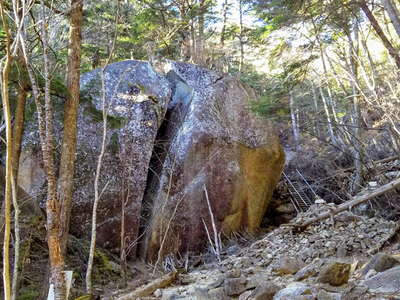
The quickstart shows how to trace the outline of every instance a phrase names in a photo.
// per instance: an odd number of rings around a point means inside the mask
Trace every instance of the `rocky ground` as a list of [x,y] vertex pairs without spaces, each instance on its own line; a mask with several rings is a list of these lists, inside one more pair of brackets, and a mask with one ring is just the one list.
[[306,213],[302,213],[289,223],[281,226],[270,232],[263,238],[244,248],[234,246],[226,250],[227,254],[218,261],[204,265],[188,272],[172,272],[165,277],[152,282],[142,288],[124,295],[111,295],[105,299],[191,299],[195,300],[218,299],[267,299],[279,300],[290,299],[315,299],[319,300],[338,299],[400,299],[400,246],[397,242],[398,224],[384,219],[358,216],[350,212],[342,212],[333,218],[308,226],[304,231],[297,233],[292,229],[302,221],[331,208],[327,203],[314,204]]

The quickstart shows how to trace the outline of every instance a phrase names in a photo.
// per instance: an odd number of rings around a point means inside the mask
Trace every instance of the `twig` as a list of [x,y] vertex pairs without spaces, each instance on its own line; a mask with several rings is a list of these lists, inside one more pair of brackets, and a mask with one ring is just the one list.
[[214,218],[214,214],[213,214],[209,199],[207,190],[205,184],[203,187],[205,194],[209,211],[212,224],[213,231],[214,235],[214,239],[215,247],[216,254],[218,261],[221,261],[220,256],[221,246],[219,240],[218,233],[216,225]]

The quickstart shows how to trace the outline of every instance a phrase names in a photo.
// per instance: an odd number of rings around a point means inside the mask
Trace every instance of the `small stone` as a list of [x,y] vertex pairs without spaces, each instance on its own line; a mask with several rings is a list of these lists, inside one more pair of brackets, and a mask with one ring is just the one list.
[[250,296],[252,293],[252,291],[247,291],[243,293],[239,296],[238,300],[247,300]]
[[296,281],[300,281],[313,276],[317,275],[319,269],[321,265],[321,262],[315,262],[317,263],[312,263],[306,266],[301,269],[295,274],[294,278]]
[[299,282],[293,282],[283,289],[274,295],[273,300],[280,300],[297,299],[301,299],[297,297],[303,297],[302,300],[305,296],[307,298],[311,296],[311,300],[313,298],[311,288],[306,284]]
[[194,299],[199,300],[212,300],[212,299],[209,295],[207,289],[202,288],[198,287],[195,287],[193,295],[194,295]]
[[254,300],[272,300],[275,294],[279,291],[279,287],[273,283],[269,282],[266,282],[254,289],[251,294],[251,299]]
[[241,270],[237,268],[235,268],[227,272],[226,277],[229,278],[239,278],[241,275]]
[[326,201],[320,198],[316,198],[315,200],[315,204],[326,204]]
[[291,257],[283,256],[278,260],[277,264],[274,268],[273,270],[277,273],[281,275],[292,274],[294,274],[302,268],[304,264],[300,259]]
[[382,272],[395,266],[400,264],[400,262],[392,256],[385,253],[378,253],[372,257],[370,261],[364,268],[362,274],[365,276],[368,272],[368,271],[372,269],[376,271],[377,272]]
[[367,293],[368,289],[367,287],[360,286],[356,286],[347,291],[343,298],[347,300],[348,299],[350,300],[355,299],[366,299],[365,294]]
[[365,275],[365,277],[364,275],[365,279],[371,278],[372,277],[376,275],[377,273],[374,269],[370,269]]
[[218,277],[207,286],[208,289],[214,289],[221,286],[224,282],[224,280],[225,280],[223,276],[220,276]]
[[238,278],[229,278],[225,280],[224,287],[225,291],[228,296],[232,296],[239,295],[246,290],[246,285],[247,281],[246,278],[242,277]]
[[162,292],[162,295],[161,300],[168,300],[179,299],[179,295],[174,291],[170,291],[166,290]]
[[210,297],[210,299],[215,300],[228,300],[230,299],[225,292],[224,288],[223,287],[219,287],[221,288],[218,288],[210,290],[209,291],[208,293]]
[[334,261],[326,264],[322,269],[317,280],[322,283],[327,283],[333,286],[339,286],[344,284],[348,282],[350,274],[351,265],[350,264]]
[[328,241],[325,245],[326,247],[331,248],[335,246],[336,246],[334,242],[332,241]]
[[377,185],[378,185],[376,181],[370,181],[372,182],[368,182],[368,185],[373,188],[377,187]]
[[400,266],[398,266],[387,270],[376,275],[369,279],[364,281],[363,284],[364,286],[368,287],[369,291],[376,293],[386,293],[391,294],[400,293]]
[[342,245],[343,246],[338,246],[336,250],[336,256],[339,258],[343,258],[347,256],[347,250],[346,246]]
[[324,290],[320,290],[317,295],[317,300],[340,300],[342,299],[342,295],[338,293],[331,293]]
[[162,291],[159,289],[158,289],[154,292],[154,296],[157,297],[161,297],[162,295]]

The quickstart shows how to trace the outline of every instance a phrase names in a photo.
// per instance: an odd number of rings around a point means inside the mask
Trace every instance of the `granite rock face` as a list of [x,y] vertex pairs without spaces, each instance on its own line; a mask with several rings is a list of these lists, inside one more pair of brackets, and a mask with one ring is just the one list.
[[[128,255],[135,255],[138,236],[143,240],[140,247],[142,255],[150,259],[181,251],[202,251],[208,243],[206,231],[213,233],[211,218],[212,214],[218,233],[228,234],[239,230],[257,231],[271,198],[273,190],[280,177],[284,161],[284,153],[270,123],[259,118],[250,111],[249,104],[255,97],[254,92],[235,78],[218,74],[191,64],[172,62],[166,63],[163,71],[157,72],[150,63],[140,61],[128,60],[108,65],[104,71],[97,69],[81,76],[81,102],[78,119],[78,136],[74,199],[72,211],[70,232],[79,237],[88,237],[90,233],[96,167],[101,148],[103,128],[103,100],[107,109],[107,135],[99,186],[101,194],[98,211],[97,242],[99,246],[118,251],[121,243],[121,227],[124,233],[125,249]],[[22,156],[21,182],[28,193],[36,193],[42,191],[45,184],[40,155],[33,156],[26,145]],[[62,134],[62,111],[56,112],[56,141],[60,143]],[[34,123],[27,132],[30,142],[38,140]]]
[[98,215],[98,244],[110,248],[118,248],[120,243],[121,222],[123,218],[127,247],[137,238],[143,195],[145,190],[150,159],[153,151],[156,136],[165,114],[168,103],[171,97],[171,90],[169,82],[162,76],[154,71],[151,65],[146,62],[128,60],[112,64],[106,67],[103,77],[101,68],[85,74],[81,78],[82,101],[78,123],[78,145],[76,177],[75,203],[73,209],[71,231],[81,236],[90,233],[90,218],[94,195],[94,175],[101,146],[103,124],[102,120],[103,90],[105,94],[106,105],[109,105],[108,122],[107,145],[102,168],[99,189],[104,191],[99,204]]
[[211,214],[214,220],[217,232],[227,234],[244,229],[254,232],[258,229],[272,195],[273,190],[280,177],[284,161],[284,154],[277,137],[272,132],[271,125],[252,114],[249,108],[250,101],[256,98],[254,93],[233,77],[222,77],[215,73],[190,64],[172,62],[167,76],[173,85],[174,95],[167,114],[168,120],[163,140],[167,142],[164,149],[166,154],[154,189],[150,195],[153,209],[151,216],[144,254],[148,259],[154,259],[160,254],[203,250],[207,243],[207,230],[213,234]]

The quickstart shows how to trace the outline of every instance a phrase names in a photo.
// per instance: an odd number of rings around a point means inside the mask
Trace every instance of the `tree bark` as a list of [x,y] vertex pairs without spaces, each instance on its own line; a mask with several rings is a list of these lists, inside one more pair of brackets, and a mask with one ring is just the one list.
[[332,122],[326,99],[322,88],[320,85],[319,90],[320,94],[327,120],[327,123],[329,135],[331,139],[331,142],[336,145],[337,143],[332,124]]
[[60,213],[60,204],[57,197],[57,186],[54,156],[54,136],[53,107],[50,96],[50,76],[49,72],[48,41],[48,25],[46,17],[46,12],[43,0],[40,0],[42,17],[41,30],[43,50],[43,62],[44,68],[43,75],[45,82],[44,93],[45,107],[45,139],[42,150],[43,154],[43,161],[45,166],[47,177],[47,199],[46,203],[47,223],[47,240],[49,251],[49,257],[51,269],[51,281],[54,286],[54,290],[55,300],[66,300],[66,283],[64,271],[64,257],[62,251],[62,233]]
[[223,19],[223,25],[221,31],[221,35],[220,39],[221,47],[223,48],[225,43],[226,27],[227,20],[228,8],[229,8],[228,4],[228,0],[225,0],[223,4],[223,11],[222,15]]
[[199,0],[199,4],[198,25],[198,30],[196,38],[196,44],[195,63],[204,66],[205,62],[205,23],[206,3],[207,5],[206,0]]
[[[15,115],[15,119],[13,129],[13,176],[15,180],[16,186],[18,186],[18,181],[19,161],[21,152],[23,132],[24,132],[24,120],[27,92],[29,88],[27,80],[30,80],[24,76],[20,78],[18,84],[17,99],[17,103]],[[23,63],[20,63],[21,69],[24,68]],[[23,59],[21,57],[20,61]]]
[[363,1],[363,2],[360,3],[360,6],[363,11],[369,20],[376,33],[381,40],[383,44],[388,51],[390,55],[394,60],[397,67],[398,68],[400,68],[400,57],[398,53],[394,47],[386,36],[370,9],[368,7],[367,3]]
[[350,137],[352,141],[353,150],[353,157],[355,169],[356,170],[352,190],[353,193],[357,193],[360,189],[362,185],[363,181],[363,177],[364,170],[363,166],[364,154],[361,143],[361,138],[362,120],[360,104],[360,97],[358,94],[356,84],[358,84],[358,57],[359,53],[358,28],[357,23],[354,28],[354,41],[350,33],[348,36],[349,46],[349,54],[351,69],[353,80],[351,81],[353,104],[353,110],[352,114],[353,124],[354,128],[353,133]]
[[392,1],[393,0],[383,0],[383,4],[385,9],[388,14],[389,17],[398,36],[399,38],[400,36],[400,22],[399,13],[395,5]]
[[3,28],[6,36],[5,39],[5,45],[6,55],[4,65],[1,70],[2,79],[1,77],[2,87],[1,94],[3,109],[3,113],[6,126],[6,171],[5,180],[4,211],[4,220],[5,226],[4,230],[3,253],[3,278],[4,300],[11,300],[10,265],[10,257],[9,253],[10,247],[11,223],[11,212],[12,172],[12,139],[11,116],[9,97],[9,74],[12,60],[11,47],[11,37],[5,12],[4,1],[0,0],[0,10]]
[[240,53],[239,72],[239,74],[241,74],[243,66],[244,60],[244,49],[243,30],[243,0],[239,0],[239,35]]
[[79,103],[80,85],[81,40],[81,33],[83,10],[83,1],[79,0],[71,0],[70,22],[69,43],[68,69],[67,78],[67,85],[69,93],[68,98],[65,104],[64,115],[64,126],[62,150],[59,175],[58,188],[59,199],[61,207],[62,245],[61,252],[65,255],[67,246],[70,218],[72,204],[74,176],[76,155],[77,133],[77,119]]
[[296,112],[293,93],[291,90],[289,93],[290,114],[291,116],[292,131],[295,144],[296,149],[297,148],[299,141],[299,130],[298,121],[296,116]]
[[[18,177],[19,165],[21,150],[24,127],[24,118],[28,86],[28,85],[26,76],[20,75],[20,79],[18,83],[17,100],[17,105],[15,114],[15,118],[12,137],[13,135],[12,155],[13,159],[12,182],[12,195],[14,210],[14,233],[15,237],[14,248],[14,262],[12,284],[12,300],[17,299],[19,281],[18,276],[20,264],[19,261],[20,237],[19,212],[19,208],[17,196],[18,194]],[[21,55],[19,58],[19,64],[23,70],[24,64]],[[23,72],[27,72],[24,69]]]
[[92,220],[91,237],[89,255],[86,274],[85,279],[86,287],[86,291],[88,294],[92,294],[92,272],[94,256],[95,252],[97,231],[97,209],[98,205],[101,195],[99,192],[99,184],[103,159],[106,150],[107,128],[108,105],[105,87],[105,67],[102,68],[101,73],[102,96],[103,124],[102,141],[101,148],[97,163],[96,170],[94,185],[94,200],[92,212]]

